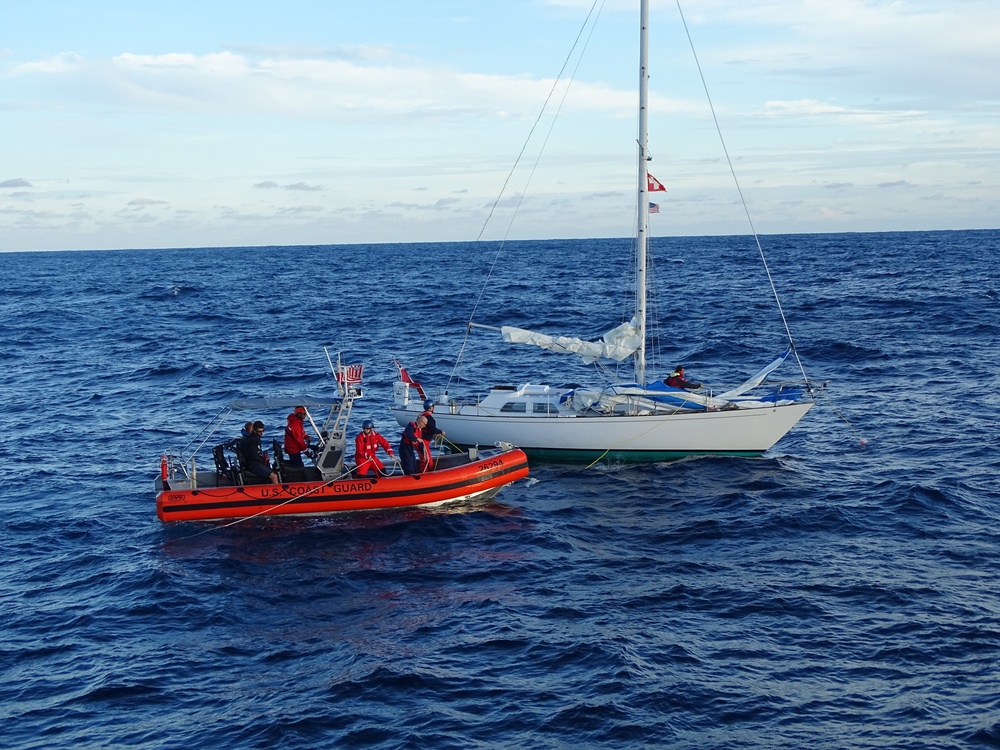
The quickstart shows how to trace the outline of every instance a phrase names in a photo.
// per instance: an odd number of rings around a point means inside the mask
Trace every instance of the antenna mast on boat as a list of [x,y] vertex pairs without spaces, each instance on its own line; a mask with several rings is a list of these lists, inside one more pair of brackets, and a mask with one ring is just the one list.
[[647,118],[648,62],[648,0],[641,0],[640,9],[640,48],[638,161],[638,207],[636,261],[636,325],[640,344],[634,356],[635,380],[641,385],[645,385],[646,355],[646,277],[649,213],[647,191],[648,185]]

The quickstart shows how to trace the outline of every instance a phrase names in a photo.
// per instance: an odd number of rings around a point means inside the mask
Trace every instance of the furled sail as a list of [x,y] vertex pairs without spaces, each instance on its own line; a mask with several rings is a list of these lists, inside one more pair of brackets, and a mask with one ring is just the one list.
[[551,336],[515,327],[505,326],[500,329],[505,342],[538,346],[554,352],[575,354],[581,357],[585,363],[590,364],[599,359],[625,360],[637,350],[641,343],[641,339],[636,327],[636,322],[634,318],[630,321],[621,324],[605,334],[600,341],[592,342],[565,336]]

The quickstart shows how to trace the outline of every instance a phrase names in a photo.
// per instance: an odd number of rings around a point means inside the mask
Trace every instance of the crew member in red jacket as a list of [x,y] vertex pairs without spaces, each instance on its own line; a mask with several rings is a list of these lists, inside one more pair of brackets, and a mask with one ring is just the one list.
[[287,462],[289,466],[303,467],[301,453],[309,448],[311,440],[304,427],[304,420],[306,416],[306,409],[302,406],[296,406],[293,412],[287,416],[287,423],[284,434],[284,449],[289,457]]
[[690,382],[685,379],[685,368],[679,365],[664,382],[669,386],[684,389],[698,389],[702,387],[702,383],[694,383]]
[[362,432],[357,435],[355,443],[355,461],[356,465],[355,474],[359,476],[367,476],[373,474],[377,476],[384,476],[386,472],[384,465],[377,455],[378,448],[382,448],[390,458],[396,458],[388,441],[374,429],[374,423],[370,420],[364,420],[362,428]]
[[432,462],[429,442],[423,437],[423,431],[427,423],[426,417],[419,415],[414,422],[410,422],[405,428],[399,444],[399,455],[404,474],[410,475],[426,472],[432,470]]

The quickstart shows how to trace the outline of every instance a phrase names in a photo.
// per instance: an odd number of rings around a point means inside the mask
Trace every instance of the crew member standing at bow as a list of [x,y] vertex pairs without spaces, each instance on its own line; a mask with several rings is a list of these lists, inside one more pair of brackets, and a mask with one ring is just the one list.
[[377,476],[385,476],[385,466],[377,456],[377,452],[380,447],[385,451],[390,458],[395,458],[394,454],[388,441],[374,429],[374,424],[370,419],[363,422],[362,432],[358,434],[355,441],[356,445],[355,459],[356,467],[355,472],[357,476],[368,476],[373,474]]
[[426,417],[420,415],[406,426],[402,435],[399,446],[399,456],[404,474],[410,475],[429,471],[431,467],[429,445],[423,436],[423,430],[427,423]]
[[423,403],[424,410],[421,416],[425,417],[427,424],[423,431],[424,438],[429,441],[433,441],[438,435],[444,437],[446,431],[437,428],[435,419],[433,414],[435,403],[430,399],[426,399]]

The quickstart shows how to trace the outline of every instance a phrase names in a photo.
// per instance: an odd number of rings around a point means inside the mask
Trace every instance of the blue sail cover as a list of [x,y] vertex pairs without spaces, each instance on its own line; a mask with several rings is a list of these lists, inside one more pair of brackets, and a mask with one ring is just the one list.
[[661,381],[642,386],[637,383],[620,383],[604,388],[577,388],[564,394],[559,404],[580,413],[590,412],[609,413],[628,405],[632,408],[648,409],[654,412],[677,410],[688,410],[699,411],[732,408],[757,408],[792,403],[802,397],[804,390],[803,386],[762,385],[767,376],[783,363],[791,351],[790,347],[780,355],[736,388],[717,395],[669,386]]

